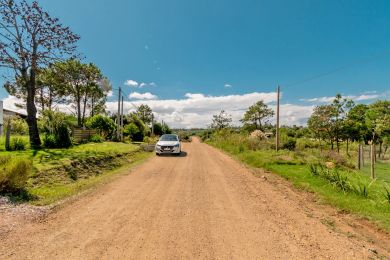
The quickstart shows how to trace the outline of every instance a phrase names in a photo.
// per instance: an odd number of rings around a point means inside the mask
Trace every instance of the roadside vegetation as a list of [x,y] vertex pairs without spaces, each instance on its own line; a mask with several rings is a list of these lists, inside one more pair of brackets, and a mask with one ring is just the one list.
[[[243,120],[243,127],[231,127],[229,115],[223,111],[219,114],[214,116],[211,128],[200,133],[202,140],[228,153],[239,160],[250,166],[267,170],[277,174],[292,182],[298,188],[315,193],[322,202],[333,205],[343,211],[352,213],[370,220],[390,232],[390,157],[388,139],[390,135],[390,101],[378,101],[370,105],[355,105],[352,101],[344,100],[338,94],[332,104],[316,107],[307,127],[294,126],[290,127],[285,126],[281,128],[281,147],[280,151],[275,151],[275,128],[267,122],[274,114],[261,102],[253,105],[245,114]],[[371,141],[377,144],[375,160],[376,179],[371,179],[370,174],[369,154],[364,155],[365,164],[359,171],[358,166],[358,146],[363,145],[368,151],[368,145]]]
[[122,115],[120,122],[117,115],[106,111],[106,102],[113,90],[111,83],[98,66],[93,63],[84,63],[77,49],[77,43],[80,37],[68,27],[42,9],[38,2],[0,0],[0,67],[5,69],[6,80],[4,87],[8,93],[21,101],[14,105],[26,111],[25,115],[21,113],[5,114],[3,134],[0,138],[0,196],[10,196],[13,200],[29,201],[35,204],[48,204],[71,195],[104,179],[120,167],[124,165],[130,166],[148,157],[142,148],[143,143],[154,144],[159,135],[172,132],[167,124],[154,122],[152,109],[146,105],[142,105]]

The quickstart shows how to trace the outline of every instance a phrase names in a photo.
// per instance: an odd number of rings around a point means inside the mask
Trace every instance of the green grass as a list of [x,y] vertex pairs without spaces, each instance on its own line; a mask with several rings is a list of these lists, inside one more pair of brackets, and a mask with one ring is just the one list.
[[[344,192],[325,179],[312,174],[308,165],[319,160],[313,156],[303,153],[286,151],[260,150],[255,151],[242,147],[233,140],[226,138],[218,138],[207,142],[210,144],[232,155],[239,160],[250,166],[258,168],[263,168],[273,172],[292,182],[295,187],[315,193],[321,202],[329,204],[347,212],[353,213],[359,216],[370,220],[386,230],[390,231],[390,203],[386,200],[384,187],[388,184],[384,181],[378,180],[372,183],[371,179],[366,175],[352,171],[348,172],[344,171],[342,172],[348,176],[348,182],[355,186],[360,185],[365,185],[368,189],[368,198],[352,192]],[[385,172],[388,166],[378,164],[378,174],[386,174],[381,169],[382,166]],[[387,174],[390,175],[390,171],[387,170]]]
[[149,158],[153,153],[140,152],[133,154],[130,158],[131,162],[124,165],[114,170],[107,171],[103,174],[97,175],[86,179],[82,179],[68,184],[48,185],[33,187],[28,188],[28,193],[37,199],[31,200],[31,204],[38,205],[48,205],[64,199],[68,197],[73,196],[81,192],[89,189],[94,187],[99,184],[106,183],[112,180],[113,177],[126,171],[124,169],[129,169]]
[[[377,162],[375,165],[375,170],[376,178],[380,180],[382,180],[390,184],[390,163],[388,160],[387,162],[381,161],[377,161]],[[361,172],[367,176],[371,176],[371,168],[368,162],[362,169]]]
[[[97,184],[105,181],[119,171],[116,170],[121,167],[131,167],[149,157],[152,154],[141,151],[140,146],[136,144],[109,142],[103,142],[101,143],[90,143],[77,145],[67,149],[49,149],[17,151],[8,152],[0,149],[0,155],[10,155],[14,157],[27,158],[33,162],[33,172],[28,181],[26,189],[29,202],[36,205],[46,205],[76,194]],[[22,198],[14,197],[15,201],[19,199],[25,200],[26,196]],[[0,146],[2,141],[0,138]]]
[[124,143],[108,142],[101,143],[91,143],[78,145],[67,149],[45,149],[34,151],[35,150],[15,151],[9,152],[5,151],[1,151],[0,155],[5,155],[20,156],[27,157],[33,160],[34,167],[38,170],[45,170],[68,163],[74,160],[80,160],[93,157],[103,157],[109,155],[115,156],[115,155],[137,151],[140,147],[137,145]]

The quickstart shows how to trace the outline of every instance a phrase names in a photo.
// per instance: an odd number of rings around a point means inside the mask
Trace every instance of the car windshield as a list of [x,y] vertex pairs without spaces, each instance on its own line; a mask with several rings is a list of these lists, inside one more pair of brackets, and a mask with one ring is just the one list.
[[161,135],[160,141],[178,141],[178,139],[176,135],[163,135],[162,137]]

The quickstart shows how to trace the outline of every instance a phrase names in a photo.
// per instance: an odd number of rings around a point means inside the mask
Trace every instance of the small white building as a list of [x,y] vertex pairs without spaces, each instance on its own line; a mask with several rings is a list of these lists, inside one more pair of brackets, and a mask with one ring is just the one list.
[[13,116],[19,116],[20,118],[27,119],[27,115],[25,114],[14,111],[8,109],[4,109],[3,106],[3,101],[0,101],[0,132],[1,136],[3,134],[4,124],[4,118],[5,118]]

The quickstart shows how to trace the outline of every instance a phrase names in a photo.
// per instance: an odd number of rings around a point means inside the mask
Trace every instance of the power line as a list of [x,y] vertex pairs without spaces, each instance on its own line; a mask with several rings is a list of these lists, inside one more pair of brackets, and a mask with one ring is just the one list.
[[290,87],[298,85],[324,77],[354,66],[360,64],[368,62],[390,55],[390,50],[386,50],[386,51],[367,57],[360,59],[350,63],[343,66],[337,67],[333,69],[326,72],[322,73],[309,77],[305,79],[290,83],[283,86],[284,87]]

